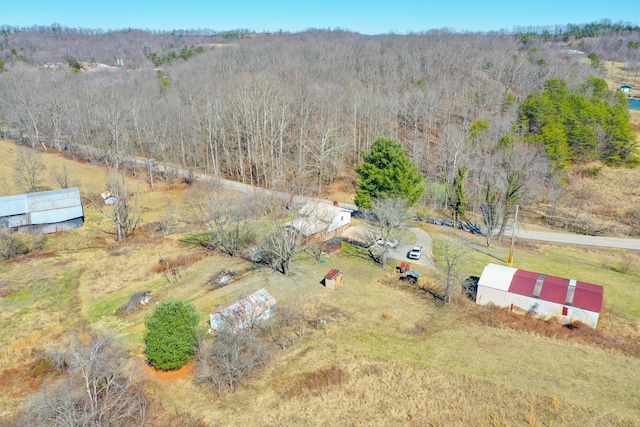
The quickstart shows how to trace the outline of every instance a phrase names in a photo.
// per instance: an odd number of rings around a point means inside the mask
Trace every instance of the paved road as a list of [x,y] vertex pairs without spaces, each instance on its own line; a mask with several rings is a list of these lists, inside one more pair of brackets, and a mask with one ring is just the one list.
[[[572,234],[535,231],[518,227],[515,237],[520,238],[569,244],[607,247],[625,249],[640,250],[640,240],[634,239],[594,236],[588,236]],[[287,202],[291,196],[286,193],[254,187],[250,185],[198,173],[192,173],[191,176],[202,181],[214,182],[223,187],[246,193],[254,193],[258,191],[281,198]],[[424,243],[417,243],[418,245],[422,244],[425,248],[424,258],[428,257],[428,262],[432,267],[431,256],[431,240],[427,233],[419,229],[414,229],[418,232],[412,230],[417,237],[419,242],[424,238]],[[186,178],[190,175],[188,171],[155,163],[152,169],[166,172],[170,171],[177,176]],[[333,201],[314,198],[295,196],[292,202],[302,204],[309,202],[331,204]],[[394,258],[405,259],[407,253],[401,254],[409,245],[401,245],[394,253]],[[149,160],[135,159],[127,159],[142,168],[149,168]],[[12,132],[3,131],[2,137],[18,141],[22,136]],[[88,149],[72,146],[64,146],[65,150],[73,149],[74,152],[84,152]],[[60,144],[53,141],[45,141],[41,144],[61,149]],[[345,203],[339,203],[340,207],[352,210],[357,210],[356,205]],[[507,230],[506,234],[510,236],[511,232]],[[426,249],[428,244],[429,251]]]
[[[636,250],[640,250],[640,240],[636,239],[620,238],[600,236],[591,236],[563,233],[546,232],[530,230],[518,227],[515,238],[519,238],[577,245],[584,245],[605,247]],[[511,233],[508,229],[505,234],[511,236]]]

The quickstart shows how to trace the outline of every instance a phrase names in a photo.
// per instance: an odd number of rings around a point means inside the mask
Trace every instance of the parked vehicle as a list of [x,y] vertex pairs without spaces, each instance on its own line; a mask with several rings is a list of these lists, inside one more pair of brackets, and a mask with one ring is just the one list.
[[408,259],[416,259],[416,260],[421,258],[423,250],[423,246],[416,246],[411,249],[407,255]]
[[386,246],[392,248],[396,248],[398,245],[398,241],[395,239],[388,239],[385,243],[384,239],[379,239],[375,242],[379,245],[382,246],[386,244]]

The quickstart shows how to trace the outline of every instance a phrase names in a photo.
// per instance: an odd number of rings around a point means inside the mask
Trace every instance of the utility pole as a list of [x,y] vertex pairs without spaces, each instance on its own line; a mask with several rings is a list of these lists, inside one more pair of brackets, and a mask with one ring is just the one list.
[[517,226],[517,222],[519,207],[519,205],[516,205],[516,208],[514,222],[512,230],[512,237],[511,244],[508,261],[509,262],[509,266],[512,267],[513,265],[513,258],[514,244]]

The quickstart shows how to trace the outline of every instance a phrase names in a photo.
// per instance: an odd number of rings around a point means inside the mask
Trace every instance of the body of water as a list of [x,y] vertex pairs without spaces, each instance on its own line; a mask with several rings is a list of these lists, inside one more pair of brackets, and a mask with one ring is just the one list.
[[630,99],[628,101],[630,111],[631,110],[640,110],[640,99]]

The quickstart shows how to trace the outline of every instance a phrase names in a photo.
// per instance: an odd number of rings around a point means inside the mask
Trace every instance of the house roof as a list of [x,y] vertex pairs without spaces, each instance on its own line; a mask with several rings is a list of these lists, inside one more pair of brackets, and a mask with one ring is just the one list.
[[312,217],[319,220],[324,222],[329,223],[338,215],[345,212],[351,212],[350,210],[324,203],[307,203],[300,209],[299,213],[301,216]]
[[489,264],[485,268],[480,278],[478,285],[500,290],[511,293],[576,307],[596,312],[601,312],[603,305],[603,286],[597,285],[513,268],[493,264]]
[[350,210],[323,203],[307,203],[299,211],[299,217],[283,225],[294,230],[303,236],[308,237],[321,232],[327,230],[336,216],[342,213],[350,213]]
[[286,222],[285,227],[292,229],[303,236],[308,237],[326,230],[329,224],[325,222],[315,218],[309,217],[299,217],[287,223]]

